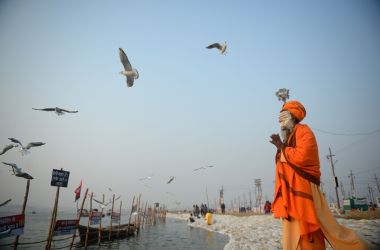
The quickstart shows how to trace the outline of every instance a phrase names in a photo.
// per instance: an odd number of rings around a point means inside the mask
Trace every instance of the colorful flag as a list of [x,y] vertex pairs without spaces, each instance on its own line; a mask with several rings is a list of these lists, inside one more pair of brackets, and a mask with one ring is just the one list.
[[74,192],[75,194],[75,201],[77,201],[80,197],[81,190],[82,184],[82,179],[79,185],[75,190]]

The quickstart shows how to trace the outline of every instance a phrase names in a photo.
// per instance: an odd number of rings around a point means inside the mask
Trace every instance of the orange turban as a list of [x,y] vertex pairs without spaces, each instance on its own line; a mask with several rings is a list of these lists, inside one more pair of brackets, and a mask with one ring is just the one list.
[[290,112],[298,121],[302,121],[306,115],[306,111],[303,105],[299,102],[295,100],[292,100],[287,102],[283,105],[282,110],[286,110]]

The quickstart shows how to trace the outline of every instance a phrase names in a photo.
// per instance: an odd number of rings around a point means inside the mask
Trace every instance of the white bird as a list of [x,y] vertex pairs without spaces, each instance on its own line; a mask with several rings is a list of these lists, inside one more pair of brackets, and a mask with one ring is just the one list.
[[93,198],[93,202],[94,201],[99,204],[102,209],[112,203],[112,201],[110,201],[106,203],[104,203]]
[[54,111],[57,115],[61,116],[59,115],[64,115],[66,113],[76,113],[79,111],[71,111],[67,110],[57,107],[53,108],[41,108],[43,109],[32,108],[33,110],[48,111]]
[[134,79],[138,79],[139,78],[139,74],[137,70],[138,69],[132,68],[132,67],[131,63],[130,63],[126,54],[120,47],[119,49],[119,53],[120,59],[124,67],[124,70],[119,73],[127,77],[127,85],[128,87],[132,87],[134,83]]
[[14,147],[18,147],[18,145],[10,144],[8,145],[6,145],[0,153],[0,155],[2,155],[6,152]]
[[227,47],[227,43],[225,41],[224,44],[214,43],[206,47],[207,49],[211,49],[216,48],[220,51],[220,54],[224,55],[228,52],[226,52]]
[[0,204],[0,207],[5,205],[11,201],[13,199],[9,199]]
[[28,154],[30,152],[28,151],[31,147],[35,147],[44,145],[47,143],[39,142],[31,142],[27,144],[28,145],[24,147],[20,141],[14,138],[7,138],[10,140],[15,143],[19,144],[21,147],[20,152],[21,150],[22,155]]
[[167,184],[171,183],[175,178],[174,176],[170,176],[168,182],[167,180]]
[[12,167],[13,172],[15,176],[19,177],[23,177],[23,178],[31,180],[32,179],[34,178],[27,173],[26,172],[22,172],[22,169],[17,166],[17,165],[13,163],[1,162],[4,164]]
[[194,171],[198,171],[199,170],[215,167],[211,165],[207,166],[205,166],[198,168],[194,169]]
[[139,181],[141,181],[148,180],[152,178],[152,176],[145,176],[147,177],[140,178]]

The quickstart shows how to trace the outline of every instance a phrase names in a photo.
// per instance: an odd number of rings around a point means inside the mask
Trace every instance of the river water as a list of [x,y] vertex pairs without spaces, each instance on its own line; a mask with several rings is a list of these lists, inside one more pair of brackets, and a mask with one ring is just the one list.
[[[198,228],[191,227],[184,221],[171,218],[167,218],[165,223],[158,223],[155,225],[144,225],[138,236],[131,237],[127,239],[117,240],[110,242],[105,242],[100,245],[90,245],[87,249],[127,249],[136,250],[159,249],[171,250],[188,249],[194,250],[198,249],[221,250],[228,242],[228,236]],[[19,241],[18,249],[43,249],[45,248],[51,216],[51,212],[47,210],[45,211],[39,211],[34,214],[28,211],[25,216],[24,234],[20,236]],[[70,234],[62,236],[55,236],[53,239],[52,249],[67,249],[71,242]],[[13,249],[13,245],[6,245],[14,242],[15,236],[5,237],[0,239],[0,249]],[[75,219],[75,214],[67,212],[58,212],[57,220]],[[18,213],[0,211],[0,217],[14,215]],[[79,237],[75,238],[75,249],[85,249],[79,243]],[[102,224],[109,225],[109,217],[104,217]],[[80,224],[87,225],[87,218],[82,218]],[[122,217],[121,223],[127,223],[127,216]],[[27,244],[34,242],[38,242],[43,241],[40,243]]]

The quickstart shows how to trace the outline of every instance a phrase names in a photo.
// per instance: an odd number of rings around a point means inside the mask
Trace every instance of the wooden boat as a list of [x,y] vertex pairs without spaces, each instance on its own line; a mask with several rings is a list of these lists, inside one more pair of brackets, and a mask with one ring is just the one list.
[[[111,236],[111,240],[127,238],[127,237],[134,236],[136,229],[134,225],[134,224],[122,224],[124,225],[120,225],[120,229],[119,231],[119,226],[117,225],[112,226]],[[87,243],[90,244],[95,244],[98,242],[99,232],[99,228],[97,227],[90,227],[89,226]],[[87,226],[78,224],[78,229],[81,243],[85,243],[86,239]],[[101,235],[100,233],[101,241],[108,241],[109,239],[110,232],[109,227],[109,226],[101,229]]]

